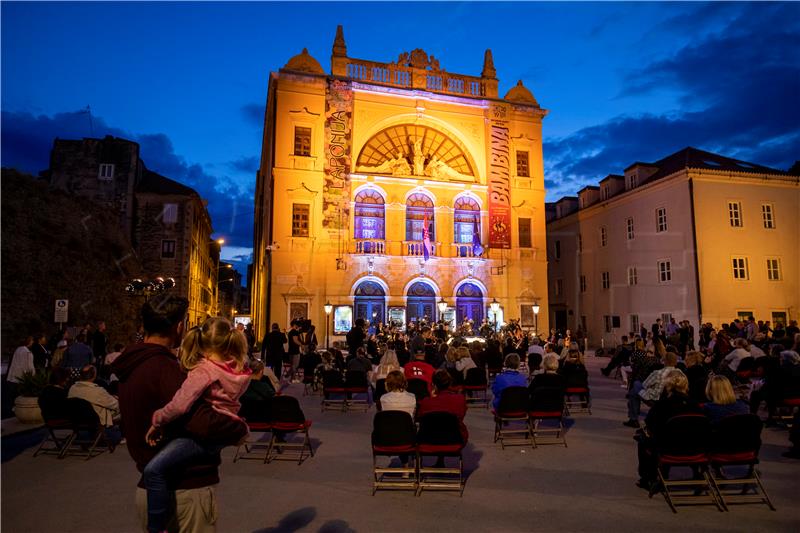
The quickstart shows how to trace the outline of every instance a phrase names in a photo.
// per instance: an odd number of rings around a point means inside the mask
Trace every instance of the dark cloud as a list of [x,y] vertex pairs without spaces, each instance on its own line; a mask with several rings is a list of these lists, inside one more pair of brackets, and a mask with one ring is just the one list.
[[620,116],[601,124],[585,128],[567,137],[547,140],[544,146],[546,169],[552,200],[563,194],[573,194],[585,184],[594,183],[609,173],[621,173],[624,168],[635,161],[654,161],[688,145],[780,169],[788,169],[800,153],[800,108],[795,102],[800,90],[800,35],[799,31],[800,9],[788,4],[760,4],[731,11],[703,6],[698,9],[702,13],[714,13],[726,21],[719,31],[679,49],[671,57],[660,58],[632,72],[628,78],[626,95],[641,94],[663,89],[678,94],[682,108],[669,113]]
[[243,116],[248,123],[254,126],[263,127],[265,111],[265,105],[263,104],[250,103],[242,106],[240,110]]
[[254,174],[258,170],[259,162],[259,158],[255,156],[251,157],[244,156],[229,162],[228,164],[234,171],[246,173],[250,174]]
[[149,134],[135,134],[108,125],[102,117],[92,116],[90,126],[88,113],[82,112],[59,113],[52,116],[2,111],[2,165],[35,174],[49,166],[49,156],[55,137],[71,139],[112,135],[137,142],[140,146],[140,154],[147,168],[195,189],[202,198],[208,200],[208,206],[215,232],[225,236],[227,244],[231,246],[252,247],[254,179],[244,188],[230,176],[211,174],[201,165],[188,162],[185,158],[176,153],[169,137],[163,133]]

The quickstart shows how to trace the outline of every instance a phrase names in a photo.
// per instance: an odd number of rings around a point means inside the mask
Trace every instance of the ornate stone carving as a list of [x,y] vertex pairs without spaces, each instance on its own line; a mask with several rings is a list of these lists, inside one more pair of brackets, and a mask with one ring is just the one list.
[[305,72],[315,74],[325,74],[319,62],[309,54],[307,48],[303,48],[302,52],[289,60],[283,68],[289,70],[299,72]]
[[410,67],[435,71],[441,71],[439,60],[432,55],[429,56],[423,49],[417,48],[410,52],[404,52],[398,55],[398,59],[394,64],[405,67]]

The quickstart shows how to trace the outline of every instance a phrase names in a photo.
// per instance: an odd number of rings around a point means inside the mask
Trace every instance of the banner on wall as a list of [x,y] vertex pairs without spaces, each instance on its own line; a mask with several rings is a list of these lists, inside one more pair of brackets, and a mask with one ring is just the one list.
[[323,227],[329,230],[347,230],[349,225],[350,197],[350,178],[349,171],[351,167],[353,94],[350,81],[328,80],[325,103],[324,150],[323,220]]
[[494,248],[511,248],[511,211],[509,157],[509,131],[507,119],[507,110],[505,106],[496,105],[492,107],[490,165],[488,195],[489,225],[489,247]]

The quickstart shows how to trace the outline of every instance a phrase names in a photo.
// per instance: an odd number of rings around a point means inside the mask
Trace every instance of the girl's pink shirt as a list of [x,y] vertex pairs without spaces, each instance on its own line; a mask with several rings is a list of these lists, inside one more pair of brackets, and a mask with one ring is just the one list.
[[236,362],[224,363],[216,362],[205,357],[198,365],[189,372],[186,379],[171,401],[162,408],[154,412],[151,423],[158,428],[174,420],[187,412],[201,395],[217,411],[235,418],[239,418],[237,414],[241,406],[238,400],[247,389],[250,381],[251,371],[246,367],[241,371],[236,370]]

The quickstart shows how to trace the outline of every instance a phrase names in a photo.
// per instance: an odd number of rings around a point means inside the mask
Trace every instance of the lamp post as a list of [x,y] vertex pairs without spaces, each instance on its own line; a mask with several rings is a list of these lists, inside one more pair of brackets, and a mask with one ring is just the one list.
[[500,302],[496,302],[498,301],[494,297],[490,305],[494,318],[495,331],[497,331],[498,325],[498,314],[500,306]]
[[439,319],[443,321],[444,321],[444,314],[447,309],[447,304],[445,300],[444,302],[444,299],[440,297],[440,301],[437,304],[437,305],[439,312]]
[[538,316],[540,309],[540,305],[539,307],[538,303],[534,303],[532,307],[533,312],[535,317],[535,323],[534,328],[536,336],[538,336]]
[[326,350],[329,349],[329,331],[330,315],[334,307],[327,301],[324,305],[324,309],[326,316]]

